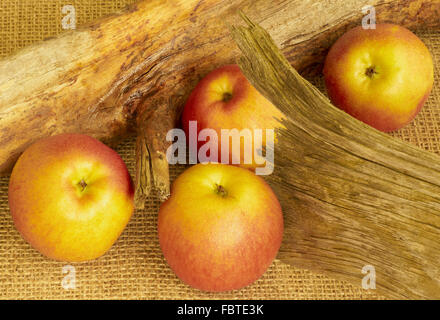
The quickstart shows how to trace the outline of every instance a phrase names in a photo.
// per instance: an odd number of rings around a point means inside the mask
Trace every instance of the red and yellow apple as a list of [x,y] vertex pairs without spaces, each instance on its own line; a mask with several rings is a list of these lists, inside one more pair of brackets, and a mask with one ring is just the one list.
[[[197,121],[197,137],[202,129],[212,129],[216,131],[218,139],[214,143],[218,145],[218,162],[230,164],[236,163],[251,169],[263,166],[255,151],[261,148],[253,139],[251,148],[245,148],[243,139],[240,146],[240,159],[237,155],[233,158],[232,146],[230,142],[229,157],[225,157],[228,161],[221,161],[221,129],[236,129],[240,131],[244,129],[249,129],[253,135],[255,129],[261,129],[263,133],[262,140],[262,147],[266,146],[266,129],[274,129],[282,126],[277,119],[282,119],[283,115],[275,106],[255,89],[243,74],[238,65],[226,65],[211,72],[200,81],[189,97],[183,111],[182,124],[186,134],[189,138],[189,121]],[[205,142],[198,141],[198,151]],[[252,159],[248,162],[244,159]]]
[[239,289],[252,283],[263,275],[277,254],[282,240],[283,228],[283,219],[280,205],[273,191],[262,178],[243,168],[222,164],[199,164],[190,168],[177,178],[173,184],[170,198],[160,208],[158,220],[158,230],[160,245],[167,262],[175,273],[184,283],[201,290],[215,292]]
[[76,134],[63,134],[39,140],[28,148],[19,158],[11,175],[9,187],[9,205],[13,220],[17,229],[28,243],[45,256],[62,261],[76,262],[94,259],[104,254],[115,242],[127,224],[132,214],[134,193],[131,179],[124,162],[116,152],[92,137]]
[[433,85],[433,62],[429,51],[422,41],[410,31],[403,27],[391,24],[377,24],[375,29],[364,29],[360,26],[349,31],[339,38],[330,50],[326,59],[324,69],[324,74],[327,91],[332,102],[338,107],[358,119],[381,131],[388,132],[401,128],[413,120],[424,104],[428,97]]

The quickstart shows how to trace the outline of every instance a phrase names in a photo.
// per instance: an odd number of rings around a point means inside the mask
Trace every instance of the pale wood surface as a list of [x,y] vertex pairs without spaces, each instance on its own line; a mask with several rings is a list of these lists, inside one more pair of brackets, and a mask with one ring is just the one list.
[[376,130],[352,117],[332,105],[324,95],[295,71],[263,29],[249,22],[250,27],[233,30],[244,56],[240,63],[244,72],[257,88],[287,115],[288,120],[283,122],[287,129],[281,129],[275,155],[275,173],[268,177],[282,203],[285,220],[285,230],[283,244],[278,257],[283,261],[298,266],[324,273],[359,285],[365,275],[361,271],[366,266],[374,266],[376,274],[376,285],[379,292],[393,298],[407,298],[440,299],[440,157],[436,154],[426,151]]

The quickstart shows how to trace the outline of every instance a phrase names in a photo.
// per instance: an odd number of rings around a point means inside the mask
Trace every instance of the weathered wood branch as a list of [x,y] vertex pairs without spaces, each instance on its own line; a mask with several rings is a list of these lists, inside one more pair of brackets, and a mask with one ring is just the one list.
[[[267,29],[292,63],[303,70],[322,60],[324,51],[348,26],[359,23],[363,5],[376,5],[379,21],[391,21],[410,27],[417,25],[439,25],[439,1],[418,0],[412,1],[380,0],[339,1],[261,0],[194,0],[154,1],[148,0],[132,6],[124,13],[100,20],[78,30],[30,47],[0,61],[0,173],[9,170],[22,151],[37,139],[63,132],[79,132],[90,135],[107,142],[126,133],[135,123],[145,125],[140,119],[147,119],[151,109],[165,101],[169,103],[167,112],[173,122],[177,118],[187,96],[200,78],[215,67],[235,61],[238,51],[225,24],[236,21],[236,11],[241,9]],[[150,189],[139,180],[156,182],[152,185],[160,186],[160,193],[166,195],[168,189],[166,164],[160,158],[148,160],[147,149],[150,156],[160,154],[166,146],[162,142],[153,146],[147,145],[150,134],[142,127],[136,130],[142,135],[138,140],[138,165],[137,199],[144,199]],[[159,125],[154,128],[162,137],[168,128],[167,121],[154,121]],[[148,172],[156,176],[155,180],[140,176]],[[159,120],[165,118],[158,112],[154,117]],[[152,164],[152,171],[144,167],[148,163]]]
[[148,195],[150,194],[150,190],[153,188],[157,191],[157,195],[162,202],[170,196],[169,173],[169,169],[166,157],[166,153],[168,146],[166,139],[167,132],[175,126],[175,115],[169,106],[173,102],[165,101],[161,101],[157,107],[151,108],[149,112],[143,112],[138,118],[138,133],[136,147],[137,166],[136,171],[136,185],[135,204],[137,208],[143,209]]
[[377,289],[382,293],[394,298],[421,298],[440,299],[440,157],[378,131],[366,125],[333,106],[323,94],[295,71],[263,29],[248,20],[249,27],[235,28],[233,32],[244,56],[241,62],[242,69],[251,82],[288,117],[283,123],[287,129],[280,129],[275,154],[275,173],[268,178],[278,195],[285,215],[285,232],[282,246],[278,258],[291,264],[329,274],[333,277],[349,281],[360,288],[364,275],[362,271],[365,266],[375,267]]

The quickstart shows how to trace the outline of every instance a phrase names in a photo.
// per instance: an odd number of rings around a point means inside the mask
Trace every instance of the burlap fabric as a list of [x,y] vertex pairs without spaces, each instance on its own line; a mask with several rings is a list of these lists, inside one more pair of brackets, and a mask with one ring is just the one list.
[[[7,198],[8,175],[0,178],[0,298],[7,299],[373,299],[382,298],[373,291],[367,291],[343,282],[337,281],[316,273],[292,267],[276,260],[262,278],[252,285],[239,291],[216,294],[204,293],[186,286],[173,273],[167,265],[161,253],[157,238],[156,225],[159,202],[151,198],[145,210],[135,212],[129,224],[117,242],[107,254],[92,262],[73,264],[76,269],[76,289],[65,290],[61,284],[63,276],[62,270],[66,263],[55,262],[43,257],[26,243],[15,229],[9,213]],[[5,56],[27,45],[62,32],[61,22],[63,15],[60,8],[70,3],[76,7],[78,25],[119,10],[136,0],[80,0],[76,1],[40,0],[0,0],[0,56]],[[437,84],[427,104],[413,123],[392,135],[433,152],[440,152],[440,125],[440,88]],[[432,31],[423,31],[417,33],[432,51],[436,64],[436,83],[440,74],[440,35]],[[130,172],[134,174],[134,137],[120,143],[117,150],[126,162]],[[172,167],[172,177],[176,177],[185,167]],[[323,89],[322,79],[318,78],[312,81]]]

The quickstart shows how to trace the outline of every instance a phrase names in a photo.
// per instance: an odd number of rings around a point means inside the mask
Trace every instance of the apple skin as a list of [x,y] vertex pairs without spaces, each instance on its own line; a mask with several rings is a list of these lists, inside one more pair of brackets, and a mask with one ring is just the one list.
[[[358,119],[381,131],[387,132],[399,129],[411,122],[427,100],[433,85],[433,62],[429,51],[422,41],[410,31],[403,27],[391,24],[377,24],[375,29],[364,29],[360,26],[345,33],[332,47],[327,55],[324,67],[324,74],[327,91],[332,102],[338,107]],[[369,67],[374,67],[375,74],[370,72],[371,77],[366,74]]]
[[183,282],[202,291],[219,292],[239,289],[252,283],[263,275],[277,254],[282,240],[283,230],[283,218],[281,208],[276,196],[264,180],[250,171],[240,167],[222,164],[198,164],[188,169],[175,180],[172,187],[171,197],[161,205],[158,220],[158,232],[161,249],[170,267]]
[[[189,121],[197,121],[198,128],[197,133],[206,128],[213,129],[217,132],[218,138],[218,154],[219,158],[217,162],[221,163],[221,129],[249,129],[253,132],[254,129],[262,129],[264,133],[266,129],[274,129],[278,127],[283,127],[277,119],[281,119],[285,116],[268,100],[256,90],[244,75],[238,65],[226,65],[212,71],[199,82],[189,97],[185,105],[182,116],[182,125],[187,137],[189,137]],[[262,166],[258,164],[253,153],[252,158],[252,163],[248,164],[244,163],[245,155],[245,149],[242,142],[241,145],[240,159],[234,159],[243,167],[251,169]],[[230,144],[229,159],[228,165],[233,163],[232,152],[232,147]],[[266,146],[266,138],[263,132],[263,146]],[[202,145],[206,142],[198,142],[198,151]],[[251,150],[259,148],[253,144]],[[228,96],[228,100],[224,101],[224,96]]]
[[[12,217],[17,229],[28,243],[45,256],[60,261],[77,262],[95,259],[107,252],[121,234],[132,214],[134,193],[132,182],[124,162],[116,152],[92,137],[78,134],[62,134],[37,141],[22,154],[15,165],[10,178],[9,191],[9,204]],[[87,185],[83,190],[82,179]]]

